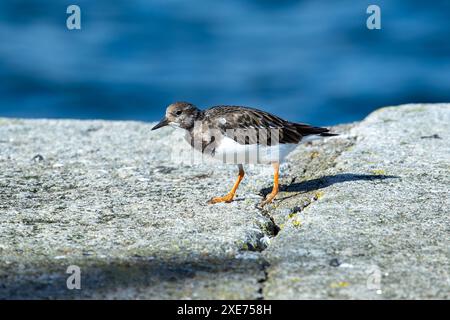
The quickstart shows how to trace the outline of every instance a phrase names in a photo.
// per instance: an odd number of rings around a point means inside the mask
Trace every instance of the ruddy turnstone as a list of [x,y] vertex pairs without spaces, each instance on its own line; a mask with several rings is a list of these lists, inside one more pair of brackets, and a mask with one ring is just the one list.
[[228,194],[222,197],[214,197],[208,203],[232,202],[237,189],[244,176],[243,164],[251,163],[258,164],[272,164],[274,171],[274,183],[272,191],[261,203],[261,207],[272,201],[278,193],[279,187],[279,167],[285,156],[297,146],[306,137],[317,136],[321,137],[336,136],[326,128],[316,127],[301,123],[290,122],[267,112],[252,108],[237,106],[216,106],[205,110],[201,110],[191,103],[185,102],[175,102],[167,107],[165,116],[152,130],[169,125],[181,128],[186,130],[186,139],[194,149],[228,163],[233,163],[238,165],[239,172],[237,180]]

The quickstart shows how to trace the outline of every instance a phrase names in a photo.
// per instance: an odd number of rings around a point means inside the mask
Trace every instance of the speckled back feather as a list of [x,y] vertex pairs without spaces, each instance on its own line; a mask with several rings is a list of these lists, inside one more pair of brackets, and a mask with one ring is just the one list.
[[[302,137],[314,134],[325,135],[335,135],[328,133],[329,129],[318,127],[314,127],[306,124],[290,122],[267,112],[253,108],[237,106],[226,106],[222,105],[209,108],[203,111],[203,121],[211,128],[219,129],[223,135],[233,139],[240,144],[260,144],[264,145],[287,144],[291,143],[296,144],[302,140]],[[278,139],[272,139],[268,132],[274,129],[278,132]],[[252,134],[257,131],[257,134]]]

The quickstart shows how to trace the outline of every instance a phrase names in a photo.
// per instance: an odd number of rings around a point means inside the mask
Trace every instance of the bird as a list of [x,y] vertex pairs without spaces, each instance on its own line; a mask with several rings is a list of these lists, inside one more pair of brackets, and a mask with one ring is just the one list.
[[299,143],[306,140],[314,140],[310,137],[329,137],[338,135],[323,127],[317,127],[302,123],[291,122],[265,111],[249,107],[229,105],[221,105],[202,110],[192,103],[180,101],[170,104],[167,108],[164,118],[150,130],[155,130],[169,125],[173,127],[185,129],[185,139],[194,149],[214,158],[221,160],[225,163],[238,164],[238,177],[230,191],[224,196],[214,197],[207,202],[213,204],[224,202],[228,203],[232,202],[239,186],[245,175],[244,164],[263,164],[272,165],[274,172],[272,191],[258,204],[261,208],[270,203],[274,200],[279,191],[279,178],[280,164],[291,150],[296,148]]

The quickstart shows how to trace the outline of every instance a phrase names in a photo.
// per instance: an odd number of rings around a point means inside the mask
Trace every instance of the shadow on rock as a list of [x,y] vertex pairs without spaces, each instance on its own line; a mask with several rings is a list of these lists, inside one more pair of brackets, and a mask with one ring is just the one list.
[[[280,192],[308,192],[318,190],[332,185],[338,183],[350,182],[355,181],[375,181],[380,180],[401,178],[397,176],[383,175],[373,175],[359,174],[343,173],[345,174],[340,174],[325,176],[323,177],[295,183],[295,177],[289,185],[280,185]],[[260,194],[264,195],[264,196],[271,192],[272,188],[270,187],[261,189]]]
[[[138,296],[145,298],[158,299],[171,297],[181,290],[186,289],[186,297],[190,294],[191,287],[198,282],[205,279],[215,279],[211,281],[206,281],[206,285],[213,285],[215,281],[230,281],[240,277],[244,279],[251,275],[263,277],[263,269],[266,264],[264,259],[249,259],[229,257],[220,257],[208,258],[200,256],[196,256],[188,258],[171,259],[145,258],[129,258],[124,260],[110,261],[77,261],[81,271],[81,290],[69,290],[66,285],[69,275],[65,271],[67,267],[57,262],[45,267],[31,266],[28,273],[4,278],[0,276],[0,299],[64,299],[107,298],[115,297],[124,298],[134,298]],[[182,296],[182,292],[178,295]]]

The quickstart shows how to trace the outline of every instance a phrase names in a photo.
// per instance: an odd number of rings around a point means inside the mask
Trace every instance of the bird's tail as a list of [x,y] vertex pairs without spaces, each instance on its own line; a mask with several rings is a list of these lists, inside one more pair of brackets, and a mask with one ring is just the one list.
[[298,133],[299,133],[303,136],[316,135],[318,136],[325,137],[337,136],[339,134],[329,132],[329,129],[321,127],[316,127],[305,124],[297,123],[294,124],[296,128]]
[[337,136],[340,135],[336,133],[324,132],[322,133],[321,133],[318,135],[325,137]]

